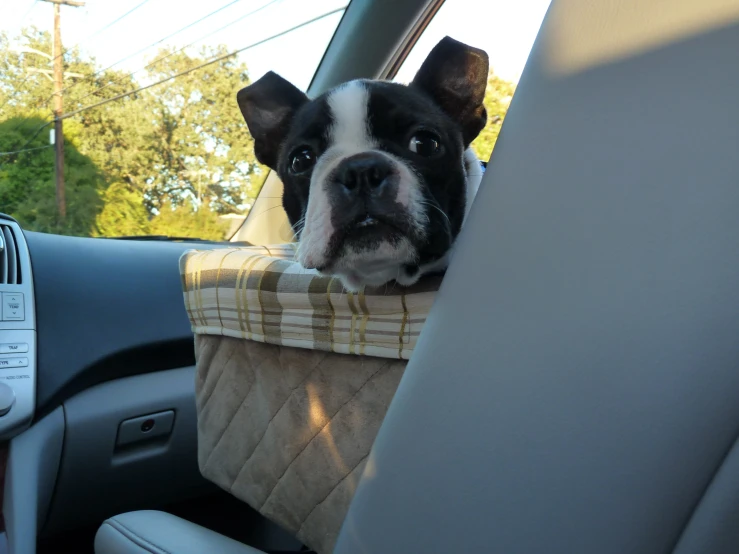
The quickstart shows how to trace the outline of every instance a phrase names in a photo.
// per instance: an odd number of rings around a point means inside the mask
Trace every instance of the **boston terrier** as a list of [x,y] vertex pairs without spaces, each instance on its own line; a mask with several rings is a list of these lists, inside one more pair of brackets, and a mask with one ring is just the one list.
[[450,251],[465,219],[482,177],[482,166],[469,146],[486,124],[487,114],[483,104],[489,64],[487,53],[447,37],[434,47],[409,86],[379,80],[353,80],[312,99],[273,71],[238,92],[237,100],[253,140],[257,160],[277,172],[284,186],[282,203],[298,240],[297,260],[304,268],[338,277],[346,289],[354,292],[365,286],[376,287],[394,281],[403,286],[413,285],[422,275],[446,269]]

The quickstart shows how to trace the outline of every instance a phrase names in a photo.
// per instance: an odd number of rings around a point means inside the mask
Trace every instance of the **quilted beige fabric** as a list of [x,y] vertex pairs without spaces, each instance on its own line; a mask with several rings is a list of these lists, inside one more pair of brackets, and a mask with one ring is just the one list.
[[296,535],[304,543],[320,554],[331,553],[375,437],[405,368],[407,361],[321,352],[217,336],[196,335],[197,367],[196,393],[198,413],[199,465],[204,476]]
[[397,287],[351,294],[343,290],[336,280],[303,270],[291,258],[294,253],[292,246],[267,247],[185,252],[180,262],[185,306],[193,327],[197,364],[196,396],[198,413],[199,465],[204,476],[291,532],[319,554],[331,552],[375,438],[427,316],[440,280],[433,277],[408,290]]

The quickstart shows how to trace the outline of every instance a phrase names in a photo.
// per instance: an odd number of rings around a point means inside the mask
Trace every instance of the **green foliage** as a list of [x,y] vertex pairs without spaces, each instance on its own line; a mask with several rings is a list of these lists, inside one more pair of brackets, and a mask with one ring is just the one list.
[[[60,221],[57,214],[54,173],[54,150],[49,148],[22,153],[0,159],[0,206],[2,210],[14,216],[29,230],[87,236],[93,227],[97,213],[102,209],[101,193],[105,185],[104,177],[92,160],[78,151],[72,143],[65,143],[65,180],[68,216],[64,222]],[[45,121],[32,117],[31,119],[13,119],[0,123],[0,150],[8,151],[18,147],[18,137],[30,137]],[[48,131],[42,131],[26,148],[36,148],[48,145]]]
[[150,234],[149,214],[144,206],[142,194],[123,182],[117,182],[110,185],[103,193],[103,199],[104,207],[97,216],[94,236],[129,236]]
[[230,222],[219,219],[219,215],[206,205],[196,208],[190,202],[176,207],[168,200],[164,200],[156,215],[152,216],[147,211],[140,193],[126,184],[118,182],[108,187],[103,196],[104,207],[96,219],[96,236],[131,236],[152,234],[182,237],[193,237],[210,240],[223,240]]
[[508,107],[515,90],[515,85],[496,76],[492,70],[489,74],[487,87],[484,102],[488,118],[487,125],[472,144],[473,149],[481,161],[489,161],[498,137],[502,123],[507,113]]
[[[235,102],[235,92],[247,82],[246,68],[230,58],[171,81],[143,99],[143,106],[149,118],[148,133],[153,149],[148,152],[148,164],[153,170],[145,195],[150,208],[158,208],[166,198],[178,205],[186,199],[207,198],[214,211],[221,213],[242,211],[245,204],[257,194],[250,180],[256,168],[252,142],[242,116]],[[227,53],[224,47],[202,49],[197,57],[170,50],[162,50],[154,58],[162,60],[149,69],[148,80],[161,80],[191,68],[207,60]]]
[[150,223],[149,232],[156,235],[163,234],[180,237],[189,236],[210,240],[222,240],[231,223],[218,220],[218,214],[212,210],[206,205],[202,205],[196,210],[190,203],[176,207],[166,200],[161,207],[158,215],[153,218]]
[[[246,67],[231,57],[164,84],[83,112],[64,121],[67,218],[60,222],[56,210],[53,147],[0,158],[0,210],[12,214],[28,229],[86,236],[111,236],[152,234],[192,236],[222,240],[227,226],[219,218],[220,214],[245,213],[259,191],[265,175],[253,156],[253,144],[235,101],[235,92],[249,82]],[[38,127],[52,118],[52,85],[44,75],[27,72],[31,69],[47,69],[48,59],[33,53],[17,53],[18,44],[44,52],[51,52],[50,35],[33,28],[23,30],[23,37],[11,41],[6,34],[0,34],[0,151],[49,146],[49,126],[27,143]],[[124,72],[109,70],[101,72],[94,59],[82,58],[75,48],[64,55],[65,71],[82,74],[85,78],[65,78],[64,111],[69,112],[138,88],[141,83]],[[150,83],[194,67],[225,52],[224,47],[205,48],[196,53],[162,50],[153,57],[141,80]]]

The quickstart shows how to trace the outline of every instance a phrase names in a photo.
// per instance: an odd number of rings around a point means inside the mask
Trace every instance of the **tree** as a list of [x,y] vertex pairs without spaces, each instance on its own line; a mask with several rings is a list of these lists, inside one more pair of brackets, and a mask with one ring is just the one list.
[[149,234],[150,225],[149,220],[150,215],[145,208],[141,193],[123,182],[117,182],[110,185],[104,192],[102,196],[104,207],[96,218],[96,227],[93,234],[97,236],[132,236]]
[[489,160],[498,137],[499,132],[515,90],[515,84],[501,79],[490,70],[484,102],[487,112],[488,120],[486,126],[471,146],[481,161]]
[[[50,149],[30,152],[0,160],[0,204],[0,209],[18,217],[27,228],[57,232],[106,236],[154,233],[224,238],[220,214],[246,212],[262,185],[266,171],[254,159],[252,141],[235,101],[235,92],[249,82],[246,67],[232,58],[225,58],[162,84],[82,112],[65,120],[65,152],[69,157],[65,171],[68,214],[66,223],[58,221],[54,207],[53,153]],[[6,34],[0,34],[0,122],[0,149],[4,151],[48,145],[48,129],[29,141],[37,126],[51,119],[52,84],[42,75],[27,70],[46,68],[47,58],[28,52],[28,48],[50,53],[51,36],[32,27],[11,42]],[[93,58],[82,58],[78,50],[74,49],[64,54],[65,71],[81,74],[86,77],[65,80],[64,105],[67,113],[139,88],[136,77],[116,70],[100,70]],[[142,77],[149,83],[181,74],[226,53],[225,47],[213,47],[191,53],[174,49],[162,50],[152,58]],[[76,166],[75,154],[81,155],[88,170]],[[12,46],[23,43],[26,53]]]
[[[150,175],[145,193],[147,207],[151,210],[158,209],[166,200],[176,206],[190,203],[196,206],[207,205],[214,212],[221,214],[243,211],[247,203],[256,196],[257,191],[253,181],[259,178],[260,171],[253,153],[253,142],[235,101],[235,92],[248,83],[246,67],[232,58],[227,58],[177,78],[146,93],[144,100],[145,108],[151,119],[147,134]],[[204,48],[195,56],[173,50],[162,50],[154,57],[146,79],[156,81],[179,74],[225,54],[227,49],[222,47]]]
[[[49,70],[47,58],[36,53],[19,51],[21,40],[11,41],[4,31],[0,36],[0,82],[0,116],[5,120],[15,117],[24,116],[41,115],[40,100],[44,94],[47,98],[52,92],[52,86],[47,77],[39,73],[31,73],[36,70]],[[27,48],[41,51],[50,54],[51,39],[49,33],[43,33],[34,27],[23,30],[23,42]]]
[[[107,183],[114,180],[111,160],[132,150],[123,140],[126,135],[120,132],[133,119],[130,107],[127,114],[114,110],[98,111],[98,120],[87,121],[65,120],[65,183],[67,206],[67,219],[59,220],[55,203],[54,164],[54,149],[37,150],[0,158],[0,208],[17,218],[24,227],[33,230],[87,236],[97,234],[96,220],[102,210]],[[18,51],[5,35],[0,35],[0,50],[4,63],[0,67],[0,113],[6,119],[0,126],[0,150],[4,151],[49,146],[49,126],[39,131],[40,127],[51,120],[52,85],[43,74],[28,73],[28,69],[48,69],[48,59],[38,54]],[[97,75],[94,59],[82,60],[77,49],[64,54],[64,71],[88,75],[92,78],[65,80],[65,110],[70,111],[80,106],[81,99],[94,93],[105,79],[121,78],[114,72],[103,72]],[[47,53],[51,52],[51,36],[32,27],[23,31],[25,47]],[[105,91],[105,98],[117,94],[132,83],[129,77],[129,84],[121,84],[118,89],[111,87]],[[108,135],[116,138],[113,143],[102,143]]]
[[192,204],[185,204],[174,207],[170,201],[166,200],[159,210],[159,214],[150,219],[150,234],[165,235],[180,237],[193,237],[208,240],[223,240],[230,224],[219,219],[217,214],[206,203],[196,209]]
[[[104,177],[90,158],[80,153],[73,139],[65,143],[65,176],[68,206],[68,218],[63,222],[59,220],[57,214],[54,175],[54,149],[42,147],[48,146],[48,131],[37,136],[25,147],[38,149],[0,158],[0,206],[2,210],[14,216],[29,230],[87,236],[94,227],[96,216],[102,208],[101,193],[104,187]],[[14,119],[0,123],[0,150],[9,151],[18,148],[20,141],[32,135],[45,121],[37,118]]]

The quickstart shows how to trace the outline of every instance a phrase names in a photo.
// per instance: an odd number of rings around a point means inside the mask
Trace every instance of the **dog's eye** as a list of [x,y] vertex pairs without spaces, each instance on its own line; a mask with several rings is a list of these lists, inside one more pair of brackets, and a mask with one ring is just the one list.
[[413,152],[425,157],[431,156],[439,152],[441,145],[440,138],[436,135],[427,131],[418,131],[411,139],[408,148]]
[[290,157],[290,169],[292,173],[297,174],[303,173],[311,169],[316,162],[316,158],[313,152],[310,148],[302,148],[293,152]]

